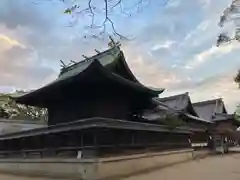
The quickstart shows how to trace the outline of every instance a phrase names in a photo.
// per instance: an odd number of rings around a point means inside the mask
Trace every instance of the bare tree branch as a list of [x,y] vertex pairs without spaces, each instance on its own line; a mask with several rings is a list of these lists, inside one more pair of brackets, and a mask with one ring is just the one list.
[[[126,0],[101,0],[103,1],[95,0],[88,0],[80,1],[76,1],[72,2],[71,0],[32,0],[34,4],[38,4],[42,2],[52,2],[52,1],[65,3],[66,7],[64,13],[70,16],[72,20],[67,27],[71,27],[77,24],[81,17],[87,16],[91,18],[91,23],[86,27],[96,31],[98,33],[92,33],[91,37],[96,38],[107,35],[108,36],[112,34],[119,37],[121,39],[125,39],[125,40],[129,39],[119,31],[116,27],[117,22],[114,21],[112,15],[120,15],[131,16],[135,13],[141,12],[151,4],[151,0],[130,0],[132,1]],[[98,24],[100,18],[103,18],[102,24]],[[84,39],[85,38],[90,36],[84,35]],[[167,3],[170,0],[166,0]]]
[[91,4],[92,0],[89,0],[88,5],[91,15],[92,19],[92,22],[90,27],[93,27],[95,14],[94,14]]

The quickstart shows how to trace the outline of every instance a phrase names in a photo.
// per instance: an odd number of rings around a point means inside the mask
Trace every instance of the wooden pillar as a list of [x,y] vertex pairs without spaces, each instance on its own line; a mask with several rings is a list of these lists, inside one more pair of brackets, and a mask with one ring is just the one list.
[[5,140],[4,142],[5,150],[10,150],[9,147],[9,140]]
[[8,140],[7,141],[7,150],[11,151],[12,149],[12,143],[10,139]]
[[[82,134],[83,142],[82,140],[83,144],[82,153],[82,158],[88,158],[93,159],[98,158],[98,148],[94,148],[93,146],[97,145],[97,137],[95,131],[86,131],[88,132],[83,132]],[[84,141],[87,140],[87,143]],[[88,138],[90,139],[87,139]]]
[[25,138],[21,138],[20,140],[20,144],[23,157],[26,158],[27,158],[27,154],[25,150],[27,150],[26,138],[25,140]]
[[0,141],[0,150],[4,150],[4,141],[2,141],[4,140]]
[[98,141],[97,138],[98,136],[96,135],[100,134],[98,132],[100,131],[97,130],[93,132],[93,145],[96,146],[98,145]]
[[80,137],[80,145],[83,149],[84,144],[83,140],[84,142],[84,132],[81,132]]
[[59,137],[55,134],[49,134],[43,138],[46,140],[46,146],[48,149],[47,153],[45,154],[48,156],[56,156],[58,153],[57,140]]
[[21,150],[27,149],[26,148],[25,143],[25,139],[24,138],[20,138],[22,139],[18,139],[20,140],[20,144]]
[[58,137],[57,138],[56,134],[49,134],[48,139],[47,137],[48,141],[48,146],[52,148],[56,148],[57,146],[58,139],[57,141]]
[[134,145],[135,144],[135,140],[134,133],[132,130],[131,135],[131,144]]
[[67,145],[72,147],[73,146],[77,146],[78,142],[76,135],[76,133],[75,132],[71,132],[71,131],[67,133]]
[[41,136],[36,136],[36,142],[35,140],[36,144],[36,148],[40,150],[39,152],[40,156],[41,159],[43,157],[43,153],[45,152],[43,152],[45,147],[44,146],[43,141],[44,143],[43,138],[43,136],[39,135]]
[[35,142],[34,140],[35,144],[34,147],[37,149],[43,149],[42,144],[42,140],[41,142],[42,136],[35,136]]

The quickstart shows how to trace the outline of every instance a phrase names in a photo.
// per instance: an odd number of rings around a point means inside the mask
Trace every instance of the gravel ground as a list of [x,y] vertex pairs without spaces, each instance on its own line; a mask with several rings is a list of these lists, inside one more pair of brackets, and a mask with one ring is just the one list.
[[146,174],[128,178],[123,179],[126,180],[240,180],[240,153],[236,154],[229,154],[229,155],[209,157],[204,159],[193,161],[186,163],[174,166]]
[[[221,156],[222,155],[210,157],[204,159],[192,161],[190,162],[177,165],[159,170],[142,175],[126,178],[123,180],[240,180],[240,153],[232,153],[227,155]],[[25,177],[2,174],[0,176],[0,180],[51,180],[47,178],[41,178]]]

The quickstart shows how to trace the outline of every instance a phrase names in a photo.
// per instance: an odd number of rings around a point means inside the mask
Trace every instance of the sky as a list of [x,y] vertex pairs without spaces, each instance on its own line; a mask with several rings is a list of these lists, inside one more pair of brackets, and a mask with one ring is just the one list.
[[[219,18],[225,7],[230,4],[230,0],[206,0],[171,0],[167,3],[163,0],[152,0],[149,4],[145,3],[139,12],[128,8],[122,14],[119,7],[111,16],[114,21],[117,31],[130,39],[129,41],[122,41],[122,47],[128,64],[139,81],[148,86],[167,89],[160,97],[188,92],[193,102],[222,97],[229,112],[233,112],[240,101],[240,91],[233,80],[240,65],[240,50],[240,44],[234,43],[216,47],[216,37],[222,31],[218,26]],[[69,27],[69,23],[74,21],[72,17],[62,13],[67,6],[58,0],[20,0],[16,1],[0,0],[0,92],[8,92],[17,89],[33,89],[38,88],[50,82],[56,78],[59,72],[61,59],[67,63],[71,60],[82,61],[82,54],[89,56],[94,55],[94,49],[103,50],[107,48],[106,40],[83,38],[86,34],[91,34],[93,30],[85,27],[91,23],[89,16],[78,16],[76,23]],[[96,21],[101,22],[103,17],[100,11]],[[123,1],[124,7],[130,7],[129,1]],[[125,15],[133,10],[131,17]],[[83,6],[88,1],[81,1]],[[95,3],[105,2],[99,0]],[[108,25],[107,30],[111,30]]]

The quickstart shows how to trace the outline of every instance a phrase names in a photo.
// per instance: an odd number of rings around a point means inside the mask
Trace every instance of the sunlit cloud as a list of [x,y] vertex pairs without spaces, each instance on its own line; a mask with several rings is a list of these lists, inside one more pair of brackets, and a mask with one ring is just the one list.
[[186,69],[193,69],[203,64],[208,62],[209,61],[213,60],[217,57],[219,57],[229,53],[235,49],[240,49],[240,45],[237,43],[230,43],[232,44],[224,45],[219,47],[215,46],[213,46],[210,48],[198,54],[194,55],[192,59],[190,60],[189,61],[185,66]]
[[[215,47],[216,38],[220,31],[220,29],[217,24],[222,11],[228,4],[230,0],[220,0],[216,3],[209,0],[170,0],[166,7],[156,8],[156,2],[152,1],[150,6],[140,13],[131,18],[120,15],[121,19],[114,15],[114,21],[116,25],[116,29],[121,31],[124,35],[128,33],[127,25],[131,24],[131,34],[136,37],[133,41],[122,42],[122,48],[128,64],[136,77],[145,85],[160,88],[166,88],[165,95],[168,94],[182,93],[188,90],[194,102],[222,96],[226,102],[229,109],[233,110],[237,103],[237,98],[240,92],[233,81],[234,74],[239,63],[237,57],[236,49],[240,49],[238,44],[229,44],[219,47]],[[5,27],[0,29],[0,77],[0,90],[5,91],[12,88],[19,89],[26,89],[37,88],[55,79],[58,73],[60,66],[59,59],[67,63],[71,60],[77,61],[81,60],[81,54],[88,56],[92,55],[95,49],[102,50],[107,48],[107,42],[94,39],[83,39],[82,36],[87,30],[81,27],[89,23],[82,17],[80,24],[75,27],[67,28],[62,26],[69,23],[67,16],[60,13],[63,7],[57,6],[52,10],[52,4],[47,2],[37,6],[26,9],[26,0],[20,0],[13,3],[8,0],[2,0],[5,11],[0,11],[0,27]],[[218,66],[220,61],[225,69],[221,76],[219,76]],[[233,61],[223,61],[226,57],[230,58],[234,56]],[[232,71],[231,75],[227,74]]]
[[11,46],[19,46],[23,48],[25,48],[25,45],[21,44],[21,43],[14,39],[12,39],[9,37],[5,35],[1,34],[0,35],[0,41],[3,41],[7,43]]
[[175,41],[168,40],[166,41],[165,42],[154,45],[152,48],[153,51],[161,49],[167,49],[171,47],[175,42]]

